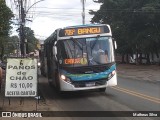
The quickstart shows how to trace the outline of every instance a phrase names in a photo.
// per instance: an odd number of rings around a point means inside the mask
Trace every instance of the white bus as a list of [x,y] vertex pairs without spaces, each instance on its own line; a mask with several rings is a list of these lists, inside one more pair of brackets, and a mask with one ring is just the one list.
[[44,41],[44,58],[42,62],[43,66],[42,74],[46,75],[50,84],[55,86],[59,91],[74,91],[94,89],[98,89],[101,91],[105,91],[107,86],[113,86],[117,85],[117,79],[116,66],[114,54],[114,48],[115,43],[112,38],[112,35],[110,26],[105,24],[91,24],[89,25],[70,26],[60,29],[55,30],[53,34]]

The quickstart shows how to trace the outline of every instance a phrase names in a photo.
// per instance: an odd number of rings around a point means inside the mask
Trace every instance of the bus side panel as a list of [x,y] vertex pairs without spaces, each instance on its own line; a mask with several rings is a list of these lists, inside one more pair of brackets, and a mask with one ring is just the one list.
[[48,73],[47,68],[47,58],[45,56],[44,61],[45,64],[44,67],[45,76],[47,76],[47,71]]

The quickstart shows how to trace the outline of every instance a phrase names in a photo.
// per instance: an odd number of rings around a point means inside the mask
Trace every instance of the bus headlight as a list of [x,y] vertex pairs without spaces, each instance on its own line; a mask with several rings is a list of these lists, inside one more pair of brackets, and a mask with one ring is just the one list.
[[108,81],[110,79],[115,75],[116,71],[117,70],[113,70],[108,76]]
[[60,75],[60,78],[65,81],[69,83],[71,83],[71,80],[64,75]]
[[41,65],[40,61],[39,63],[38,61],[38,67],[42,66]]
[[61,75],[60,77],[63,81],[64,79],[65,81],[66,77],[65,75]]

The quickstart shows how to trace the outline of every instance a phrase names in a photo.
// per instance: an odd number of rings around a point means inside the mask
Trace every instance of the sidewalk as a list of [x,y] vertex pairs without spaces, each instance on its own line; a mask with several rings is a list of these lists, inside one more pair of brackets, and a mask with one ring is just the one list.
[[119,77],[134,79],[139,80],[157,81],[160,81],[160,66],[156,65],[139,65],[123,64],[117,64],[117,73]]

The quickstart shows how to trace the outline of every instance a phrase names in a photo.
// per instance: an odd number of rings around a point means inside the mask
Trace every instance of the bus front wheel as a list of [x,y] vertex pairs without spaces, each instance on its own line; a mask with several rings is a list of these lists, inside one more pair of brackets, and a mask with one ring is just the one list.
[[56,85],[55,85],[57,92],[60,92],[60,88],[59,77],[57,69],[55,72],[55,79]]

